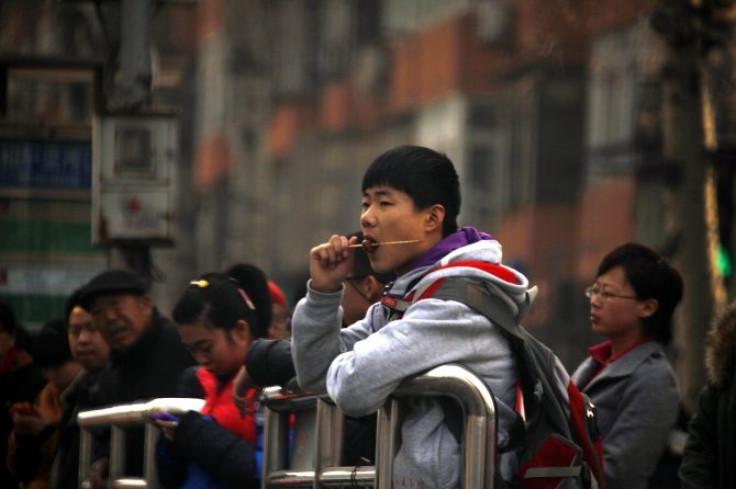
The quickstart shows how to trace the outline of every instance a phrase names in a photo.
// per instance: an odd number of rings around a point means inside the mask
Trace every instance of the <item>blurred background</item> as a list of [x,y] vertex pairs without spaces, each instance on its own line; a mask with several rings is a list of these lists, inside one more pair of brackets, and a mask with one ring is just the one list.
[[662,252],[684,273],[687,295],[679,312],[672,354],[688,404],[703,382],[702,341],[713,314],[733,296],[731,275],[734,169],[734,43],[731,34],[735,11],[731,0],[147,0],[2,0],[0,7],[0,299],[12,303],[24,324],[32,328],[59,314],[66,295],[101,270],[114,266],[134,269],[152,281],[156,303],[166,314],[186,283],[200,273],[242,262],[256,263],[284,288],[293,306],[304,289],[309,249],[335,232],[350,233],[359,227],[361,173],[378,153],[401,144],[424,145],[448,154],[461,176],[463,203],[460,221],[490,232],[503,244],[505,262],[522,270],[541,290],[535,307],[525,324],[552,347],[570,369],[583,359],[592,343],[584,287],[594,281],[597,262],[616,245],[637,240]]

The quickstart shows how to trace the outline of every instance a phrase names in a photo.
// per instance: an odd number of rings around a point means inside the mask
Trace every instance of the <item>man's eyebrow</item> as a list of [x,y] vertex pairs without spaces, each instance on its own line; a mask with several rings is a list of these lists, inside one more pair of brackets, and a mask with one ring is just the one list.
[[[391,189],[387,188],[380,188],[375,190],[375,195],[378,196],[386,196],[391,194],[392,193]],[[363,192],[363,197],[369,197],[368,191],[364,191],[366,192]]]

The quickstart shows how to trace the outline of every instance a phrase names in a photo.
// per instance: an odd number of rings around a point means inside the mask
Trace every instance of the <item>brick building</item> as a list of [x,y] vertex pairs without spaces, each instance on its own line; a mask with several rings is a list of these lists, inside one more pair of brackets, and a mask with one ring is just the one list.
[[[660,249],[668,242],[668,185],[658,168],[661,161],[661,42],[647,23],[654,1],[526,0],[200,0],[196,2],[163,2],[152,16],[154,74],[151,104],[177,107],[181,116],[180,183],[175,247],[154,250],[153,259],[163,278],[153,289],[165,312],[190,277],[241,261],[258,263],[296,299],[306,274],[308,249],[333,232],[349,233],[358,227],[360,178],[369,161],[387,148],[401,144],[423,144],[447,153],[458,166],[464,198],[461,221],[489,231],[503,243],[506,261],[524,270],[541,289],[538,304],[527,322],[572,366],[583,356],[590,337],[583,287],[591,282],[599,258],[617,244],[635,239]],[[5,53],[109,57],[100,18],[88,2],[23,1],[0,9],[0,45]],[[42,90],[16,92],[36,121],[43,116]],[[59,39],[76,39],[61,51],[58,43],[32,41],[35,32],[54,32]],[[15,255],[0,248],[0,268],[17,267]],[[61,92],[54,96],[63,108],[76,99]],[[89,108],[79,122],[89,125]],[[91,268],[106,266],[98,257]]]

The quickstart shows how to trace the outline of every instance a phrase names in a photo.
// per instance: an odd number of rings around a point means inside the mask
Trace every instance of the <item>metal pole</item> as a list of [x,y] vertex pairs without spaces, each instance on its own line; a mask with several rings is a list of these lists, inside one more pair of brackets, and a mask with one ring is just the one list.
[[121,88],[122,104],[129,108],[138,108],[146,103],[150,95],[152,75],[150,50],[151,46],[150,24],[151,4],[150,0],[122,0],[121,7],[121,35],[122,39],[120,53],[121,81]]
[[80,426],[80,450],[78,479],[80,487],[86,487],[89,482],[90,475],[92,440],[92,435],[90,431]]
[[392,481],[392,467],[394,458],[396,454],[396,442],[399,429],[400,408],[398,400],[393,399],[379,411],[377,423],[376,450],[376,488],[390,488]]
[[109,487],[114,487],[114,481],[124,475],[125,467],[125,437],[126,437],[124,429],[117,426],[111,426],[111,442],[109,462],[109,472],[108,483]]
[[145,427],[144,464],[144,476],[147,483],[147,488],[152,489],[157,489],[160,487],[158,474],[156,464],[156,446],[159,434],[157,429],[150,423],[146,423]]

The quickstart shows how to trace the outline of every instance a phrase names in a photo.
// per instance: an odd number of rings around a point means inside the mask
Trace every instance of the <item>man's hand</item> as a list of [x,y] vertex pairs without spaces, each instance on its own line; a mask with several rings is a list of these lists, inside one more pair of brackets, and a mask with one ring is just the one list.
[[329,293],[338,291],[344,280],[352,270],[354,250],[349,246],[358,242],[357,236],[349,239],[344,236],[332,235],[327,242],[313,248],[310,252],[310,265],[311,287],[318,292]]
[[248,391],[254,386],[247,372],[245,365],[243,365],[238,372],[233,382],[233,401],[240,414],[244,417],[249,414],[255,414],[254,403],[258,398],[258,396],[253,396],[247,398]]
[[12,420],[13,422],[13,430],[19,435],[25,435],[36,436],[48,426],[52,424],[40,414],[34,407],[30,412],[24,411],[13,410]]
[[107,486],[106,481],[108,475],[109,461],[108,457],[103,457],[96,460],[91,464],[90,471],[90,482],[92,489],[103,489]]

